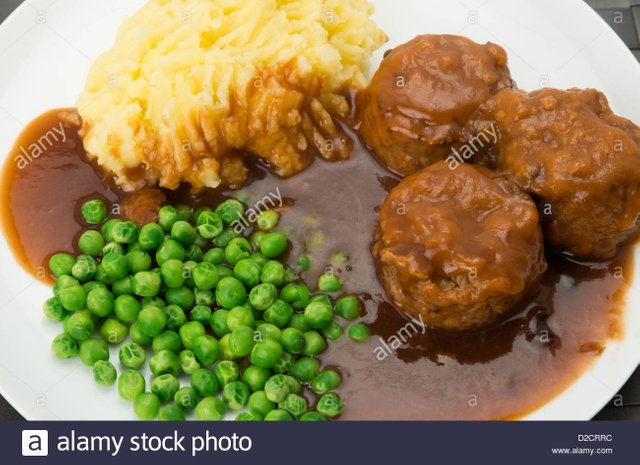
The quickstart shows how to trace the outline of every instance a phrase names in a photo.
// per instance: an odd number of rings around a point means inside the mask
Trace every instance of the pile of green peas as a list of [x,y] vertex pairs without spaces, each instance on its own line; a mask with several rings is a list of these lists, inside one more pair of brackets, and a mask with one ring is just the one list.
[[[45,318],[62,324],[63,330],[50,345],[55,356],[63,360],[78,356],[83,363],[92,367],[95,383],[104,386],[116,385],[120,397],[133,403],[133,410],[140,419],[183,420],[191,413],[199,420],[222,420],[229,411],[238,411],[236,419],[244,421],[323,420],[339,417],[344,405],[336,391],[342,380],[338,371],[321,367],[318,357],[327,347],[327,342],[341,337],[345,332],[337,317],[349,322],[361,317],[362,303],[355,295],[344,295],[334,301],[323,292],[336,292],[342,288],[339,278],[327,274],[319,277],[318,294],[313,295],[296,272],[281,261],[289,245],[287,237],[275,229],[280,216],[274,210],[259,215],[254,233],[247,237],[236,233],[231,225],[246,212],[243,203],[231,198],[213,208],[164,205],[158,212],[158,221],[141,226],[119,218],[108,219],[104,201],[96,199],[84,203],[79,211],[89,227],[78,239],[79,256],[63,253],[52,256],[48,266],[57,279],[53,288],[54,296],[43,303]],[[354,341],[365,341],[369,335],[367,327],[360,323],[349,326],[347,333]],[[118,347],[119,370],[110,359],[110,347]],[[148,366],[153,376],[148,384],[141,371]],[[307,399],[315,396],[315,409],[311,408]]]

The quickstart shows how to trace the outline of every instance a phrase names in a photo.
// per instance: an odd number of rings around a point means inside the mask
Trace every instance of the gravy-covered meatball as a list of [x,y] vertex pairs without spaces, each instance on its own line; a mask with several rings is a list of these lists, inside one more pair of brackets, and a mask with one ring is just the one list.
[[543,244],[536,206],[517,184],[505,176],[481,167],[464,164],[452,171],[443,160],[406,178],[391,191],[381,207],[380,222],[373,247],[373,254],[378,263],[380,277],[389,297],[396,306],[409,317],[420,319],[429,327],[450,330],[466,330],[491,324],[536,287],[546,267]]
[[394,49],[385,57],[367,89],[359,114],[361,137],[383,164],[393,171],[405,176],[446,157],[450,150],[450,146],[460,140],[460,133],[468,118],[487,98],[500,89],[514,87],[507,64],[507,55],[501,47],[492,43],[478,44],[464,37],[448,35],[422,35]]
[[488,125],[497,124],[501,136],[491,155],[494,167],[512,174],[526,190],[538,199],[545,239],[548,245],[584,257],[607,260],[615,255],[617,246],[630,240],[637,234],[640,224],[640,129],[630,121],[613,114],[604,95],[596,90],[570,90],[544,89],[529,93],[507,90],[498,93],[482,106],[470,127],[476,134]]

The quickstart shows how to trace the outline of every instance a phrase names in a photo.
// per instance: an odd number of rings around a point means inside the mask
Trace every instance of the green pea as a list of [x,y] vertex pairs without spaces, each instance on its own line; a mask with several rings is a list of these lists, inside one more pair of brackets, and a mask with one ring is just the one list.
[[165,330],[153,338],[152,347],[154,352],[159,352],[163,350],[168,350],[177,353],[180,349],[182,345],[181,339],[178,333],[174,331],[170,330]]
[[255,252],[248,258],[251,260],[259,266],[262,267],[266,264],[269,260],[265,255],[258,251],[259,252]]
[[319,276],[317,286],[320,291],[325,292],[336,292],[342,290],[342,283],[339,277],[332,273],[326,273]]
[[248,289],[256,285],[260,282],[261,269],[259,265],[250,259],[243,259],[236,263],[233,272],[236,278],[238,278]]
[[194,291],[195,301],[196,305],[200,306],[204,306],[209,308],[209,318],[211,312],[209,307],[215,306],[215,296],[213,290],[208,290],[196,289]]
[[99,317],[104,317],[112,313],[114,308],[114,299],[112,294],[105,288],[99,287],[92,290],[86,297],[86,307],[90,312]]
[[311,387],[314,393],[319,395],[324,394],[335,389],[340,385],[341,381],[341,377],[336,371],[328,369],[330,370],[324,370],[319,373],[314,378],[311,383]]
[[230,329],[228,327],[226,322],[229,312],[228,310],[220,310],[216,310],[216,311],[212,313],[210,320],[210,326],[212,330],[218,337],[222,337],[226,334],[230,333]]
[[70,311],[75,311],[84,309],[86,302],[86,295],[84,289],[79,285],[74,285],[60,289],[58,297],[60,301],[64,308]]
[[139,419],[144,420],[152,420],[157,417],[160,407],[160,400],[156,394],[149,392],[144,392],[137,395],[134,400],[133,406],[134,412]]
[[211,365],[217,361],[222,357],[222,348],[218,340],[211,336],[207,335],[200,335],[193,340],[193,351],[200,363],[204,365]]
[[180,364],[182,370],[185,374],[189,375],[193,374],[197,370],[201,368],[200,362],[199,364],[194,353],[192,350],[187,349],[180,352],[179,356]]
[[324,302],[317,301],[315,302],[311,302],[306,308],[304,314],[306,320],[309,326],[314,329],[321,329],[326,327],[330,324],[334,317],[334,313],[331,305]]
[[303,331],[292,327],[290,327],[283,330],[281,334],[280,341],[283,349],[293,354],[300,354],[303,352],[306,342],[305,337]]
[[293,421],[294,419],[287,411],[279,409],[272,410],[264,417],[264,421]]
[[265,368],[258,367],[253,365],[251,365],[245,369],[242,376],[243,381],[249,386],[252,391],[259,391],[264,389],[264,385],[271,375],[270,370]]
[[95,332],[95,325],[91,316],[90,312],[86,312],[76,312],[70,316],[67,325],[67,331],[72,337],[78,341],[85,341]]
[[219,392],[220,388],[219,382],[215,373],[208,369],[204,368],[200,368],[191,375],[191,385],[197,394],[202,397],[211,396]]
[[119,295],[114,301],[114,313],[117,318],[124,323],[131,323],[137,320],[140,309],[140,303],[132,295]]
[[279,409],[289,412],[295,419],[303,414],[308,410],[308,406],[307,402],[305,398],[297,394],[289,393],[283,401],[278,404]]
[[151,386],[151,392],[157,395],[160,400],[165,402],[173,399],[179,388],[180,387],[179,382],[173,375],[169,374],[165,374],[157,377],[152,381]]
[[186,221],[180,220],[173,224],[171,231],[171,238],[179,243],[185,247],[190,246],[195,241],[196,233],[195,229]]
[[329,392],[322,395],[316,407],[317,411],[324,416],[332,418],[338,416],[342,412],[343,408],[343,402],[341,398],[336,394],[332,392]]
[[151,250],[155,249],[160,246],[164,240],[164,232],[162,228],[159,224],[155,223],[146,223],[140,230],[138,238],[138,241],[143,249],[147,250]]
[[150,337],[156,336],[162,332],[166,325],[167,320],[163,311],[156,307],[151,306],[143,309],[139,312],[138,320],[137,323],[143,333]]
[[226,408],[223,402],[216,397],[205,397],[196,405],[195,412],[197,418],[202,421],[218,421],[223,419],[226,413]]
[[53,297],[45,301],[42,308],[43,312],[45,316],[49,321],[56,322],[62,322],[69,313],[63,306],[59,299],[57,297]]
[[251,289],[249,296],[249,301],[253,307],[258,310],[263,311],[270,307],[276,300],[278,293],[276,287],[272,284],[266,283],[262,283]]
[[200,323],[195,321],[191,321],[186,323],[179,328],[179,332],[182,342],[183,346],[188,349],[193,349],[195,341],[198,337],[205,334],[205,330],[204,326]]
[[216,300],[223,308],[230,309],[243,304],[246,300],[247,296],[245,288],[241,281],[234,277],[223,277],[218,283],[216,287]]
[[247,308],[243,306],[236,306],[231,309],[227,314],[226,320],[226,324],[229,331],[233,331],[239,327],[244,326],[253,327],[255,321],[252,312]]
[[242,218],[245,212],[245,208],[242,203],[235,199],[229,199],[218,205],[214,212],[219,215],[225,225],[230,225],[235,222]]
[[250,241],[255,248],[259,248],[260,243],[266,234],[264,231],[257,231],[250,235]]
[[230,352],[239,357],[248,355],[252,350],[254,343],[254,330],[247,326],[238,326],[230,335],[228,343],[228,348]]
[[206,306],[202,305],[196,305],[191,309],[190,314],[190,319],[193,321],[197,321],[203,324],[207,324],[210,320],[212,313],[210,308]]
[[138,239],[139,230],[137,226],[134,222],[130,221],[122,221],[114,224],[111,230],[112,240],[120,244],[131,244],[135,243]]
[[215,374],[221,386],[225,386],[225,385],[238,379],[240,370],[238,364],[232,361],[228,360],[223,360],[216,365],[215,370]]
[[258,414],[254,412],[250,411],[244,411],[242,412],[241,412],[236,416],[235,421],[262,421],[262,417]]
[[256,223],[259,229],[265,231],[271,230],[277,226],[280,216],[278,212],[274,210],[270,210],[259,213],[257,218]]
[[121,364],[126,367],[136,369],[141,368],[144,364],[146,360],[146,354],[143,348],[137,343],[132,342],[124,345],[120,347],[119,352],[119,359]]
[[236,264],[241,260],[249,258],[252,252],[252,248],[250,243],[245,239],[241,237],[237,237],[230,240],[225,248],[225,258],[228,263],[232,265]]
[[181,219],[180,215],[177,211],[173,206],[165,205],[159,209],[158,214],[158,222],[159,224],[165,232],[170,232],[174,224]]
[[303,332],[303,333],[308,331],[311,329],[307,322],[302,313],[295,313],[292,317],[289,323],[289,327],[297,329]]
[[158,419],[162,421],[183,421],[186,419],[183,411],[175,404],[168,404],[160,409],[158,415]]
[[256,332],[254,337],[256,342],[265,340],[269,338],[279,342],[281,336],[281,332],[278,327],[270,323],[260,323],[256,328]]
[[217,284],[219,279],[218,272],[216,266],[207,262],[202,262],[197,265],[193,270],[192,276],[195,284],[199,289],[206,290],[213,289]]
[[185,249],[185,260],[190,261],[200,262],[202,260],[203,256],[203,252],[201,247],[195,244],[192,244],[192,245]]
[[283,351],[281,355],[274,365],[271,370],[277,374],[282,374],[290,372],[295,361],[295,356],[288,352]]
[[103,236],[108,242],[112,242],[113,240],[112,231],[114,226],[123,221],[120,219],[114,218],[106,221],[103,225],[101,229],[101,232]]
[[165,298],[168,304],[173,305],[177,305],[184,310],[191,308],[194,304],[195,298],[193,291],[185,286],[177,288],[168,288],[165,294]]
[[102,386],[109,386],[114,384],[117,378],[117,373],[115,367],[109,361],[103,360],[97,360],[93,366],[93,374],[95,383]]
[[184,248],[181,244],[174,240],[170,239],[163,242],[158,249],[156,253],[156,261],[160,266],[168,260],[173,259],[181,261],[184,261],[186,253]]
[[73,338],[70,334],[66,333],[61,333],[53,339],[51,345],[51,349],[53,353],[57,358],[62,359],[68,359],[73,357],[77,355],[79,351],[79,348],[77,340]]
[[248,405],[250,410],[258,414],[262,417],[264,417],[277,406],[275,403],[269,400],[265,392],[260,390],[253,393],[249,398]]
[[298,259],[296,263],[297,267],[297,268],[300,272],[304,272],[308,271],[311,267],[311,259],[308,255],[304,254],[298,258]]
[[140,329],[140,326],[137,321],[136,323],[132,324],[129,330],[129,334],[132,341],[142,346],[147,346],[151,344],[153,338],[147,335]]
[[134,293],[139,296],[146,297],[153,297],[159,293],[161,285],[161,278],[159,274],[152,271],[142,271],[135,274],[132,282]]
[[92,290],[99,287],[106,288],[104,284],[97,281],[89,281],[85,283],[82,286],[86,294],[87,294]]
[[91,280],[95,275],[97,271],[97,264],[95,260],[91,256],[87,255],[80,255],[77,259],[71,270],[73,277],[77,279],[81,282],[85,282]]
[[321,330],[322,335],[328,340],[336,340],[340,338],[344,334],[344,330],[342,326],[333,319],[330,324]]
[[110,253],[117,253],[121,255],[125,255],[125,250],[123,246],[122,245],[115,242],[108,242],[103,248],[101,252],[102,256],[105,256]]
[[370,337],[370,332],[367,326],[361,323],[352,325],[348,328],[347,332],[349,337],[353,340],[359,342],[364,342]]
[[304,333],[305,337],[305,348],[303,351],[303,355],[317,355],[323,352],[326,348],[326,341],[317,331],[311,330]]
[[213,243],[215,247],[226,247],[230,241],[232,239],[238,236],[238,235],[233,229],[229,228],[223,230],[220,234],[213,239]]
[[336,313],[343,318],[347,320],[353,320],[357,318],[360,314],[361,310],[361,303],[359,299],[355,296],[351,295],[347,295],[339,298],[336,302]]
[[145,308],[151,306],[159,308],[164,308],[166,305],[164,301],[160,298],[157,296],[150,296],[146,297],[143,297],[140,301],[141,308]]
[[180,408],[185,411],[189,411],[194,409],[198,401],[198,396],[195,390],[191,387],[184,387],[179,389],[174,396],[174,400],[176,404]]
[[223,402],[225,403],[226,407],[232,410],[240,410],[246,405],[249,399],[250,395],[249,387],[244,383],[240,381],[234,381],[225,385],[223,389]]
[[151,258],[149,254],[143,251],[137,250],[129,251],[125,256],[129,263],[129,268],[131,273],[134,274],[141,271],[147,271],[151,269],[152,262]]
[[216,267],[218,271],[219,277],[221,279],[227,277],[233,277],[234,275],[233,270],[230,268],[224,265],[217,265]]
[[156,376],[160,376],[164,374],[169,374],[174,376],[178,376],[180,369],[180,361],[176,353],[169,350],[161,350],[152,356],[149,361],[149,366],[152,373]]
[[128,333],[128,328],[122,323],[116,319],[110,318],[104,321],[100,329],[100,333],[104,340],[111,344],[120,344],[126,337]]
[[[177,205],[175,208],[180,218],[180,220],[185,221],[190,221],[193,213],[192,208],[187,205],[181,204],[182,205]],[[193,218],[197,217],[195,214]],[[204,207],[207,208],[209,207]]]
[[298,380],[304,382],[309,382],[318,374],[319,370],[319,362],[317,359],[310,357],[304,357],[297,360],[293,365],[291,372],[292,376]]
[[283,284],[285,276],[285,269],[281,262],[270,260],[264,264],[260,278],[263,283],[268,283],[272,284],[276,286],[280,286]]
[[92,366],[99,360],[109,360],[109,350],[107,344],[103,339],[91,338],[80,343],[79,354],[80,359],[85,365]]
[[78,241],[78,246],[81,251],[86,254],[91,256],[96,257],[100,255],[102,250],[105,245],[105,241],[102,235],[98,231],[92,230],[86,230],[80,237]]
[[309,304],[310,300],[310,295],[309,291],[306,286],[293,284],[289,284],[282,289],[280,295],[280,299],[288,303],[295,309],[300,309],[305,308]]
[[120,254],[116,253],[110,253],[104,256],[100,265],[108,277],[114,280],[121,278],[125,276],[129,273],[130,269],[130,264],[126,257]]
[[301,415],[298,420],[301,421],[326,421],[326,418],[321,414],[317,412],[313,411],[308,411]]
[[250,358],[251,363],[257,366],[265,368],[269,368],[273,367],[279,358],[282,352],[282,348],[278,341],[268,338],[264,340],[256,343],[251,351]]
[[70,276],[66,275],[63,275],[58,278],[53,287],[54,296],[60,298],[60,291],[65,288],[75,286],[79,286],[80,284],[78,280]]
[[206,252],[203,257],[203,261],[210,263],[214,265],[221,265],[224,261],[224,249],[220,248],[212,248]]
[[81,214],[83,218],[86,223],[96,225],[102,222],[106,218],[107,214],[107,209],[105,204],[102,200],[98,199],[92,199],[82,204],[81,209]]
[[288,244],[288,240],[286,236],[282,233],[278,232],[273,232],[265,235],[260,242],[260,250],[265,256],[269,258],[273,258],[277,257],[281,255],[286,251]]
[[166,328],[172,330],[179,330],[187,321],[185,313],[183,309],[177,305],[169,305],[163,308],[163,312],[166,318]]
[[114,281],[112,285],[112,292],[115,297],[122,295],[134,295],[133,286],[133,278],[130,276],[126,276]]
[[197,217],[196,224],[198,233],[205,239],[212,239],[219,235],[223,230],[224,227],[222,219],[217,213],[209,211],[204,211]]
[[285,376],[281,374],[277,374],[270,377],[265,384],[264,391],[268,400],[275,403],[282,402],[286,397],[290,393],[289,384]]
[[264,320],[280,328],[286,327],[289,323],[294,313],[293,308],[287,303],[282,300],[277,299],[271,306],[270,305],[264,313]]

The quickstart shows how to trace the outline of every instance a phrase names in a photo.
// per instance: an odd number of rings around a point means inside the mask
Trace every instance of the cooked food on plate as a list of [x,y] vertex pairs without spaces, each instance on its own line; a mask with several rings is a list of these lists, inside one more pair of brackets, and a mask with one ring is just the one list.
[[[367,60],[388,38],[372,19],[373,9],[367,0],[152,0],[122,24],[112,48],[94,62],[76,109],[50,110],[26,127],[4,167],[0,204],[5,234],[18,260],[40,280],[54,285],[42,311],[51,324],[52,353],[60,360],[80,358],[100,386],[114,386],[138,418],[220,420],[232,414],[236,420],[411,419],[496,419],[521,417],[560,393],[588,369],[610,340],[624,332],[625,282],[612,272],[632,273],[633,244],[640,226],[640,128],[612,112],[603,94],[595,90],[517,90],[502,46],[451,35],[421,35],[389,51],[374,74]],[[48,140],[42,155],[20,162],[24,148]],[[483,400],[476,406],[469,403],[471,393]]]
[[370,18],[373,9],[366,0],[236,0],[214,1],[190,0],[150,0],[142,9],[122,24],[112,48],[99,57],[90,70],[86,86],[76,105],[83,120],[82,134],[88,156],[113,175],[118,185],[127,191],[153,184],[175,190],[183,180],[195,188],[226,186],[239,187],[247,180],[247,158],[258,157],[280,176],[290,176],[309,166],[315,154],[329,160],[347,159],[350,155],[351,142],[331,116],[346,117],[350,110],[345,93],[366,86],[364,72],[371,53],[385,41],[386,37]]
[[509,311],[538,284],[546,268],[542,236],[535,204],[516,182],[502,175],[483,168],[465,164],[452,171],[443,160],[406,178],[389,193],[380,210],[380,226],[374,246],[374,254],[380,262],[381,278],[389,296],[396,305],[410,317],[419,318],[430,327],[452,330],[465,330],[490,324]]
[[451,154],[451,148],[461,141],[461,132],[469,116],[489,97],[502,88],[515,88],[507,63],[507,55],[503,48],[493,43],[478,44],[465,37],[446,35],[422,35],[388,52],[368,87],[360,113],[361,125],[359,131],[362,138],[382,163],[393,171],[406,176]]
[[613,113],[604,94],[594,89],[543,89],[529,93],[513,90],[503,90],[484,103],[473,119],[469,133],[476,134],[489,126],[496,125],[501,135],[498,143],[491,145],[484,158],[492,166],[511,175],[538,201],[543,218],[543,227],[547,244],[583,257],[606,259],[614,256],[618,246],[636,237],[640,226],[640,128],[632,122]]

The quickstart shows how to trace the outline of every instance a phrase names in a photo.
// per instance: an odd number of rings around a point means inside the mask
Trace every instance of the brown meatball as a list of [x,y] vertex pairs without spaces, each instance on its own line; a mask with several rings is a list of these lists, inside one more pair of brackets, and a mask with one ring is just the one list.
[[529,93],[507,90],[501,91],[482,106],[470,127],[475,135],[496,123],[501,138],[490,154],[495,167],[513,175],[528,192],[538,199],[545,239],[550,246],[584,257],[606,259],[615,256],[617,246],[628,241],[636,235],[640,226],[640,129],[630,121],[613,114],[604,95],[596,90],[570,90],[544,89]]
[[452,171],[443,160],[405,179],[391,191],[381,207],[380,222],[373,247],[373,254],[378,263],[381,280],[391,301],[408,316],[421,320],[429,327],[450,330],[465,330],[491,324],[536,288],[546,267],[543,243],[536,206],[517,184],[505,176],[481,167],[464,164]]
[[448,35],[422,35],[392,50],[384,59],[374,76],[364,97],[359,114],[361,137],[383,164],[393,171],[405,175],[409,174],[446,157],[450,150],[450,146],[460,140],[460,133],[468,118],[487,98],[500,89],[514,87],[507,64],[506,51],[494,43],[478,44],[464,37]]

